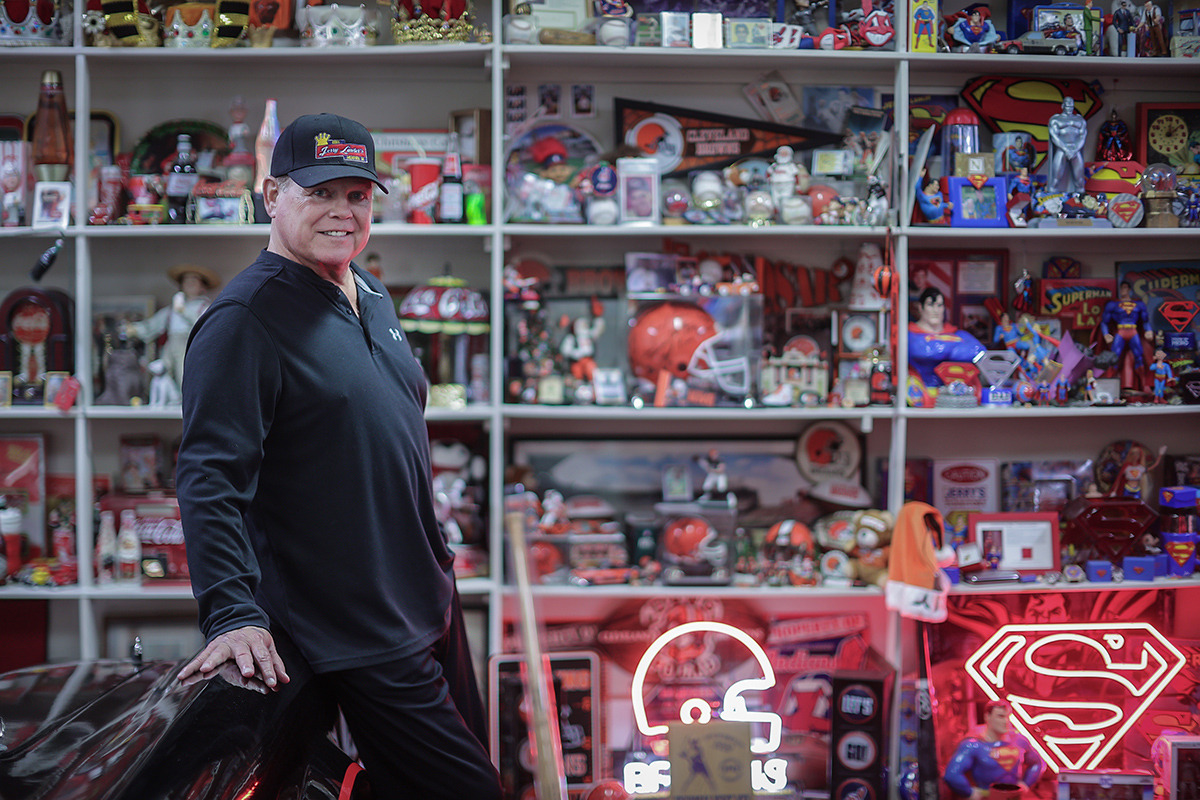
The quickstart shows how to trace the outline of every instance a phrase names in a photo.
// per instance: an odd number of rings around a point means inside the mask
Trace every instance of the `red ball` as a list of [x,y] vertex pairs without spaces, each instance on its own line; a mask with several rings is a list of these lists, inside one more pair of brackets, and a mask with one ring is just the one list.
[[872,283],[873,287],[878,294],[885,298],[890,298],[895,279],[895,273],[892,267],[888,264],[883,264],[875,268],[872,275]]

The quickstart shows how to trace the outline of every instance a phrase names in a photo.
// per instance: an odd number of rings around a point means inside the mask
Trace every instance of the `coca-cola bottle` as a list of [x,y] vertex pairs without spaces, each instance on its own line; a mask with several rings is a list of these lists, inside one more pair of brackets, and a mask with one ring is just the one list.
[[192,147],[191,138],[189,134],[179,134],[177,141],[177,154],[166,175],[166,206],[165,223],[182,224],[186,222],[186,210],[189,197],[199,180],[195,153]]
[[36,178],[40,181],[64,181],[68,179],[73,161],[73,145],[61,73],[57,70],[49,69],[43,72],[36,115],[33,122],[32,143],[32,158]]
[[261,195],[265,177],[269,175],[273,149],[280,134],[280,130],[278,121],[276,100],[272,98],[266,101],[264,116],[255,143],[255,158],[256,166],[254,188],[254,193]]

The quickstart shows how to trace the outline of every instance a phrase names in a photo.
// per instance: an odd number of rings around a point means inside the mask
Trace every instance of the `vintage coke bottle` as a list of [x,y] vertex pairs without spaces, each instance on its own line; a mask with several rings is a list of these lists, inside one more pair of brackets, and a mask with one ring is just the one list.
[[32,158],[36,179],[40,181],[64,181],[68,179],[73,158],[73,146],[61,72],[49,69],[43,72],[37,110],[33,125],[32,140]]
[[117,539],[114,512],[110,510],[100,512],[100,524],[96,544],[96,554],[95,563],[97,582],[101,584],[111,583],[115,580]]
[[121,512],[121,522],[117,540],[117,580],[123,583],[140,583],[142,578],[141,561],[141,543],[137,527],[136,512],[132,509],[126,509]]

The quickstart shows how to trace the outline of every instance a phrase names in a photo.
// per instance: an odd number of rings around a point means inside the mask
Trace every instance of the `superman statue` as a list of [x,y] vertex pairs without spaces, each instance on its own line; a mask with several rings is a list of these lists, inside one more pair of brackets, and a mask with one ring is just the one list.
[[956,795],[973,800],[980,800],[988,795],[990,788],[997,784],[1010,784],[1023,792],[1036,783],[1046,769],[1046,763],[1026,738],[1011,730],[1009,720],[1011,709],[1006,701],[998,700],[987,703],[984,709],[984,728],[978,734],[965,737],[957,747],[944,773],[944,779]]
[[910,372],[918,377],[926,387],[940,386],[942,382],[935,372],[936,367],[943,362],[961,362],[970,363],[986,349],[971,333],[945,323],[946,308],[944,295],[937,287],[929,286],[919,296],[919,314],[917,320],[909,325],[908,338],[908,356]]
[[1146,366],[1146,362],[1143,344],[1139,336],[1139,328],[1147,340],[1153,340],[1153,332],[1150,327],[1148,310],[1145,303],[1133,296],[1131,284],[1127,281],[1120,282],[1118,298],[1110,301],[1104,306],[1100,328],[1105,341],[1110,347],[1115,358],[1115,367],[1120,375],[1122,371],[1122,364],[1126,350],[1131,353],[1136,374],[1143,377]]

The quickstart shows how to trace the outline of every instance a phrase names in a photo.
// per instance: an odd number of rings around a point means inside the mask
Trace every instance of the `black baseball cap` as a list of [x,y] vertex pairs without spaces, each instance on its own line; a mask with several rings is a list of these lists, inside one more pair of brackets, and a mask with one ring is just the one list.
[[301,186],[308,188],[333,179],[349,177],[364,178],[372,181],[387,194],[387,188],[378,177],[375,167],[375,149],[373,139],[364,126],[355,121],[335,114],[322,113],[298,117],[281,132],[273,150],[270,174],[274,177],[287,176]]

